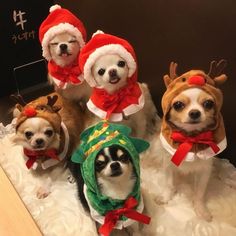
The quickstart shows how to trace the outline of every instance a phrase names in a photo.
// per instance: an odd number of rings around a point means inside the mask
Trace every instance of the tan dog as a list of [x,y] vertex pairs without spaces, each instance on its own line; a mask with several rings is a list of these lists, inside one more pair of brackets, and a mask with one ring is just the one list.
[[161,145],[159,144],[160,151],[163,159],[171,159],[172,163],[164,160],[166,171],[171,174],[166,178],[169,178],[168,183],[172,182],[173,186],[172,193],[174,192],[175,185],[180,175],[185,175],[190,174],[195,177],[195,182],[194,197],[193,201],[195,210],[197,215],[202,217],[209,222],[213,218],[205,204],[205,195],[212,169],[212,157],[224,150],[226,147],[226,140],[223,120],[220,112],[223,100],[223,96],[220,90],[216,87],[227,80],[227,76],[221,73],[226,64],[223,60],[218,63],[212,62],[210,71],[207,75],[204,71],[198,70],[192,70],[187,72],[180,76],[176,76],[177,63],[171,63],[170,68],[170,75],[164,75],[164,81],[167,89],[162,98],[163,118],[160,137]]
[[[17,109],[21,111],[17,118],[16,129],[16,133],[11,140],[15,143],[23,146],[23,150],[27,168],[30,169],[35,170],[37,174],[53,171],[54,167],[61,166],[63,170],[67,161],[78,144],[81,131],[84,129],[84,115],[80,110],[77,104],[67,100],[60,96],[59,94],[54,93],[47,96],[40,97],[24,106],[17,104]],[[50,191],[47,186],[43,186],[37,194],[39,198],[47,196]],[[46,185],[51,185],[51,180],[50,179]]]
[[72,99],[79,100],[81,99],[88,100],[90,93],[90,89],[85,82],[83,83],[84,79],[78,64],[78,59],[81,48],[85,45],[86,39],[86,30],[81,20],[71,12],[69,10],[62,8],[58,5],[55,5],[50,8],[50,13],[40,26],[39,31],[39,38],[42,46],[43,56],[48,62],[48,75],[50,83],[54,85],[56,91],[67,98]]

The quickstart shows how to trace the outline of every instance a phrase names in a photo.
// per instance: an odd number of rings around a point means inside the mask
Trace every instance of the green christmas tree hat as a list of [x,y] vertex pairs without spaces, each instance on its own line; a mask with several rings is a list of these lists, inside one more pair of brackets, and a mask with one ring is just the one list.
[[129,127],[119,124],[109,123],[106,121],[102,121],[91,127],[85,130],[81,135],[81,143],[79,147],[72,156],[72,161],[81,164],[81,170],[84,181],[87,187],[87,192],[86,194],[90,201],[90,203],[96,211],[103,215],[109,210],[113,210],[123,206],[124,202],[123,200],[115,200],[101,194],[98,187],[96,179],[95,170],[95,160],[98,152],[102,149],[110,146],[114,144],[119,145],[127,150],[131,157],[137,179],[135,186],[132,193],[129,195],[135,197],[137,201],[140,201],[140,174],[139,157],[139,153],[143,152],[149,147],[149,143],[141,139],[130,137],[131,130]]

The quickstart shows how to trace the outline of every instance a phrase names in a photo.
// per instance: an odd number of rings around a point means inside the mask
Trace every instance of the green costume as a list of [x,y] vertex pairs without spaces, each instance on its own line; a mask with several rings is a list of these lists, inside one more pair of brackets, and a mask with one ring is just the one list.
[[[119,145],[127,150],[131,156],[134,169],[137,179],[133,190],[128,197],[134,197],[139,203],[141,198],[140,193],[140,173],[139,158],[139,154],[145,150],[149,147],[149,143],[143,140],[135,138],[129,136],[131,130],[129,127],[112,123],[107,123],[106,121],[102,121],[84,131],[81,135],[81,143],[79,147],[72,156],[72,161],[81,164],[81,170],[82,174],[86,187],[86,197],[90,204],[99,214],[103,216],[109,211],[121,208],[124,204],[125,200],[112,199],[100,193],[99,188],[97,184],[95,170],[95,159],[99,151],[104,148],[110,146],[114,144]],[[126,220],[123,216],[121,220]]]

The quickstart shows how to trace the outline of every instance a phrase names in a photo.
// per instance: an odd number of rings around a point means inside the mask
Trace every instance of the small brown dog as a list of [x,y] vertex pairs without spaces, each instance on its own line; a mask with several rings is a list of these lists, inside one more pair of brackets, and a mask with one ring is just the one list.
[[[58,94],[54,93],[47,96],[43,96],[31,102],[24,106],[17,104],[16,109],[20,112],[17,117],[16,132],[12,139],[13,143],[23,146],[23,150],[27,168],[34,170],[39,173],[50,171],[56,166],[60,165],[64,169],[65,164],[80,141],[79,137],[81,132],[84,128],[84,115],[80,110],[77,104],[71,101],[66,100]],[[45,191],[42,193],[41,189],[37,194],[39,198],[47,196],[50,190],[46,191],[47,186],[44,186]],[[51,181],[49,180],[47,185],[50,185]]]

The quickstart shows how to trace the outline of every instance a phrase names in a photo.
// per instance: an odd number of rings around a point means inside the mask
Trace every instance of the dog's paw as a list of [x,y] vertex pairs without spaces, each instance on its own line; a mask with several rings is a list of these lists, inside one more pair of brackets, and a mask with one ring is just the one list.
[[194,204],[194,208],[197,216],[204,219],[205,220],[209,222],[212,221],[212,217],[213,218],[210,212],[206,206],[202,203],[197,202],[197,203]]
[[167,203],[172,199],[176,192],[177,191],[173,188],[174,189],[170,189],[165,191],[158,195],[154,198],[155,203],[159,205],[165,204]]
[[37,198],[40,199],[44,199],[45,198],[51,193],[49,188],[41,186],[37,189],[36,194]]

